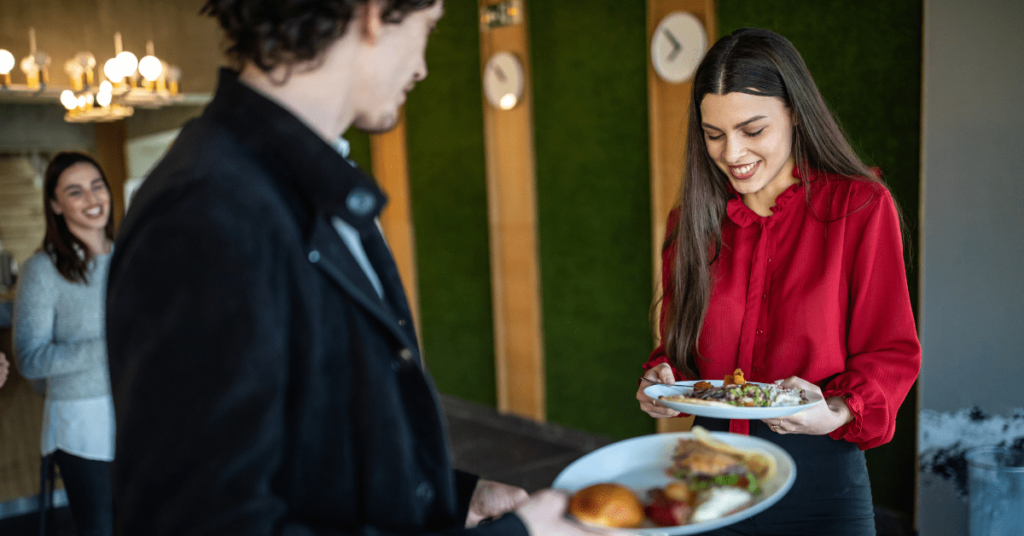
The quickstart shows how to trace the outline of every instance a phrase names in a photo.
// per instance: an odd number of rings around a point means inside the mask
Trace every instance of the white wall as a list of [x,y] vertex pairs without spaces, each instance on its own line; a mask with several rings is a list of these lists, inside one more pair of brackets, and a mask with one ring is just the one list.
[[126,144],[127,176],[124,195],[126,213],[135,192],[148,174],[163,157],[180,132],[180,128],[164,132],[143,136],[129,140]]
[[1024,370],[1024,124],[1024,0],[924,0],[921,259],[922,265],[920,325],[924,359],[920,381],[919,451],[922,463],[917,523],[922,536],[967,534],[967,503],[958,493],[956,479],[939,475],[947,470],[955,474],[964,450],[972,445],[1024,442],[1024,399],[1020,387]]

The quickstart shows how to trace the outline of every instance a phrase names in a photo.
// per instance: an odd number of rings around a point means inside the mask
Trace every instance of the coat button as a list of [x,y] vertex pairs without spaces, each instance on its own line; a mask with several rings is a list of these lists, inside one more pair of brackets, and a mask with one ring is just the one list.
[[405,319],[401,319],[399,320],[398,321],[398,325],[404,327],[406,324],[407,323]]
[[412,360],[413,356],[412,351],[406,348],[400,351],[398,355],[402,360],[407,361],[407,362]]
[[434,493],[433,486],[429,482],[423,481],[417,487],[415,491],[416,498],[425,503],[429,502],[434,498]]
[[308,257],[309,261],[312,263],[317,263],[320,258],[320,252],[314,249],[309,252]]
[[350,192],[346,199],[346,208],[354,215],[360,217],[365,217],[375,210],[377,202],[372,193],[367,188],[357,187]]

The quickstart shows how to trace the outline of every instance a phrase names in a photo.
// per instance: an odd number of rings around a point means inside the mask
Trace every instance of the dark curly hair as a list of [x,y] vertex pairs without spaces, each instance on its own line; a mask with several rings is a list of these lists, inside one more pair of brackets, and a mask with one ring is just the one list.
[[227,43],[226,53],[238,68],[250,62],[266,73],[281,65],[291,65],[318,60],[326,47],[343,35],[358,6],[373,1],[381,3],[382,20],[387,23],[400,23],[407,14],[433,5],[437,0],[208,0],[199,13],[215,18],[224,30]]

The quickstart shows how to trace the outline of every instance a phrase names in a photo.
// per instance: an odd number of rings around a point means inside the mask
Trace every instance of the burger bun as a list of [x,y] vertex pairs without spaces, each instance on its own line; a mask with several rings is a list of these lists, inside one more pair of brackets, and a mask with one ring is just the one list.
[[574,494],[569,503],[569,513],[578,520],[584,523],[616,528],[634,528],[639,527],[645,518],[644,507],[634,493],[627,487],[614,483],[600,483],[583,488]]

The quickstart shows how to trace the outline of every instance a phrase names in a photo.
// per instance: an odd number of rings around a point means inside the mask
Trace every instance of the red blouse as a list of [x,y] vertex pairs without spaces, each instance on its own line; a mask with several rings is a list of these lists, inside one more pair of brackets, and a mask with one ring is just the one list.
[[[893,436],[897,411],[920,371],[921,351],[909,298],[898,217],[893,200],[885,188],[874,183],[818,174],[811,178],[811,199],[807,202],[803,182],[792,186],[777,197],[771,217],[758,216],[737,197],[730,199],[722,226],[723,248],[712,270],[715,281],[705,322],[697,346],[703,358],[696,359],[701,378],[718,380],[740,367],[748,380],[768,383],[795,375],[819,385],[825,396],[844,396],[854,420],[830,433],[831,438],[855,442],[862,450],[887,443]],[[672,295],[669,287],[677,249],[673,242],[663,254],[663,289],[662,324]],[[669,361],[661,345],[651,355],[644,369]],[[747,434],[748,421],[733,420],[730,431]],[[668,217],[668,234],[676,232],[679,208]],[[673,369],[677,380],[684,379],[678,370]]]

